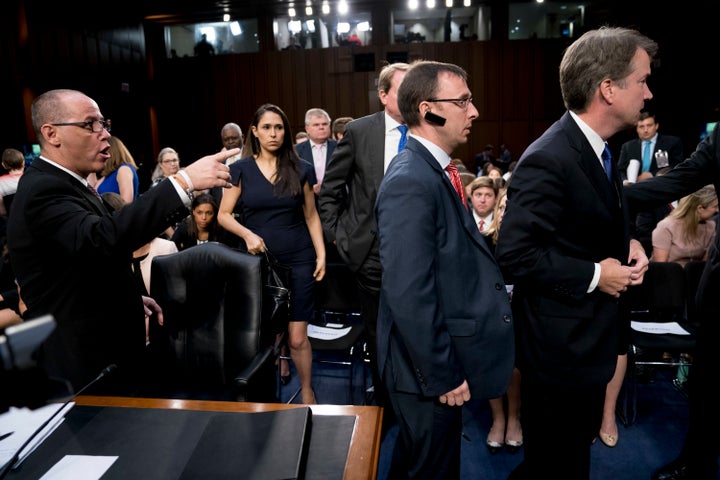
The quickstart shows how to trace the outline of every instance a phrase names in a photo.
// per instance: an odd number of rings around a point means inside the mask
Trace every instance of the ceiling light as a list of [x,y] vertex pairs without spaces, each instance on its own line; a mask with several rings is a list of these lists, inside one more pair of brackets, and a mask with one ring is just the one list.
[[445,4],[447,8],[452,8],[453,6],[453,0],[446,0]]
[[223,16],[223,22],[229,22],[230,20],[230,14],[226,13]]
[[366,32],[370,30],[370,25],[368,21],[362,21],[364,22],[359,22],[357,25],[357,30],[360,32]]
[[347,14],[349,9],[346,0],[341,0],[338,4],[338,13],[342,15]]
[[237,36],[243,33],[240,25],[238,21],[235,21],[230,24],[230,29],[233,36]]
[[428,9],[432,9],[435,8],[436,4],[435,0],[427,0],[426,3],[426,5]]
[[288,16],[291,17],[291,18],[296,16],[296,13],[295,8],[291,7],[288,10]]
[[323,14],[328,15],[330,12],[330,6],[328,2],[326,1],[325,0],[322,4],[322,12]]
[[337,27],[337,32],[341,34],[350,32],[350,24],[346,22],[338,22]]
[[418,1],[419,0],[409,0],[408,4],[408,8],[411,10],[417,10],[419,6]]
[[305,14],[308,16],[312,16],[313,15],[313,11],[312,6],[306,6],[305,10]]

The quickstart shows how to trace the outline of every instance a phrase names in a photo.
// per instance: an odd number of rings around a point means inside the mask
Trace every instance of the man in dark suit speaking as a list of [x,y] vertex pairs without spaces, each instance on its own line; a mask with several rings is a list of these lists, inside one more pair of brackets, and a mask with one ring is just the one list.
[[600,427],[607,383],[613,376],[619,353],[626,353],[627,341],[622,334],[630,328],[620,311],[618,299],[628,286],[641,283],[649,262],[640,241],[630,239],[628,213],[622,197],[621,179],[613,164],[606,142],[613,134],[634,124],[651,93],[646,82],[650,72],[650,62],[657,49],[656,43],[634,30],[603,28],[585,33],[566,49],[560,65],[560,85],[567,112],[526,149],[513,173],[508,192],[508,201],[496,248],[496,256],[508,281],[514,284],[512,305],[515,321],[518,367],[522,375],[521,400],[525,460],[512,472],[510,479],[551,478],[561,480],[588,480],[590,473],[590,446]]
[[147,304],[158,306],[141,295],[131,269],[132,252],[187,215],[193,191],[220,186],[229,187],[230,174],[223,160],[237,153],[235,149],[202,158],[143,194],[118,212],[111,214],[96,192],[88,188],[87,176],[103,168],[109,156],[110,122],[103,117],[96,102],[78,90],[52,90],[39,96],[31,105],[32,121],[42,154],[29,165],[19,183],[8,225],[8,241],[11,261],[27,310],[24,316],[29,319],[52,313],[58,325],[41,347],[38,363],[50,377],[68,381],[76,391],[95,378],[109,364],[118,364],[117,372],[96,385],[103,393],[131,394],[137,386],[145,347],[145,315],[150,313]]
[[461,405],[471,398],[494,398],[502,395],[508,387],[514,363],[512,320],[508,296],[500,270],[468,210],[458,172],[450,156],[458,145],[465,143],[478,112],[473,104],[465,71],[456,65],[427,61],[419,61],[411,65],[399,88],[398,105],[411,134],[406,147],[390,164],[379,188],[376,205],[382,275],[378,324],[378,364],[400,427],[395,453],[388,478],[460,479]]

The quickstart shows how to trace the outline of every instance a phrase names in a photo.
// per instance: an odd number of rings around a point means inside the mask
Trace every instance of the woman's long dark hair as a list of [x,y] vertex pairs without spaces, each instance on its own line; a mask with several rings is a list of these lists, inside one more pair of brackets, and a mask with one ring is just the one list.
[[[258,127],[259,119],[267,112],[271,112],[280,116],[283,122],[284,134],[283,142],[277,153],[278,161],[276,179],[274,186],[274,190],[276,194],[281,194],[288,193],[292,196],[296,195],[302,191],[302,186],[299,181],[300,177],[300,160],[294,148],[293,136],[288,118],[282,109],[275,105],[270,103],[260,106],[254,115],[250,127]],[[260,144],[258,139],[252,132],[252,128],[249,128],[245,144],[245,149],[249,149],[255,155],[260,154]]]

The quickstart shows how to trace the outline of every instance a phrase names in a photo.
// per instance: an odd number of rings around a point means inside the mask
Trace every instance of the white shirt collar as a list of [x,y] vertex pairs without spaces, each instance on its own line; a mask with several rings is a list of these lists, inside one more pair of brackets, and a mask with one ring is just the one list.
[[385,130],[386,134],[391,131],[396,130],[400,123],[399,123],[389,115],[385,111],[384,115],[385,121]]
[[443,150],[441,148],[425,138],[408,133],[408,136],[414,138],[426,147],[438,162],[443,170],[447,167],[451,160],[451,157]]
[[43,160],[57,168],[61,169],[75,178],[79,181],[85,186],[89,185],[88,184],[88,180],[84,178],[74,172],[43,156],[37,157]]
[[570,114],[587,139],[599,159],[600,159],[605,147],[606,142],[576,114],[570,110],[569,112]]

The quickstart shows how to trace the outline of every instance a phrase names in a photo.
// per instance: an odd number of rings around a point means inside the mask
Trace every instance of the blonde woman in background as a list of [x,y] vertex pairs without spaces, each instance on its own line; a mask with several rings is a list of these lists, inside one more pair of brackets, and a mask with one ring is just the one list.
[[664,219],[658,223],[652,234],[653,253],[650,260],[661,262],[677,262],[684,266],[688,262],[692,260],[706,260],[709,246],[715,237],[715,222],[713,218],[718,211],[718,201],[717,194],[713,185],[708,185],[695,192],[682,198],[675,209]]

